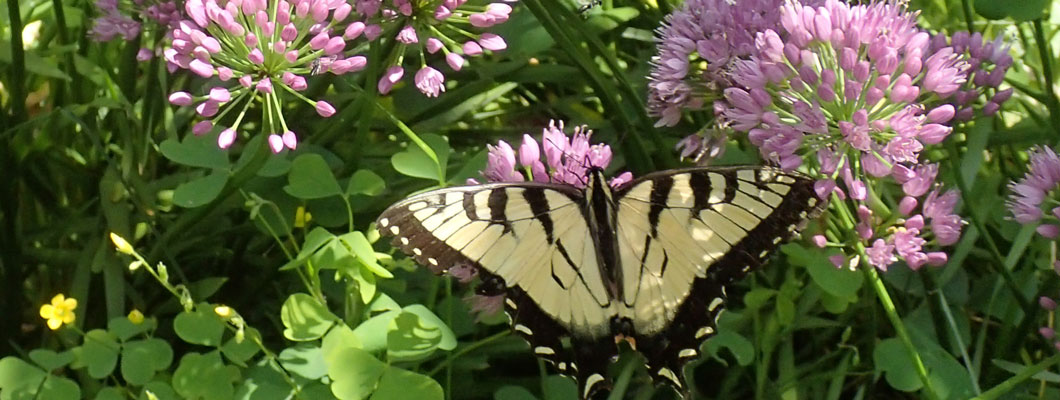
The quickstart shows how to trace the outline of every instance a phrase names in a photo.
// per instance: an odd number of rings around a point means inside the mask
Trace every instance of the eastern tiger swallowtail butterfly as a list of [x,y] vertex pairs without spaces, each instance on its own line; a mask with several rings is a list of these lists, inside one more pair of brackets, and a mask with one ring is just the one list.
[[[609,187],[600,168],[590,168],[586,188],[535,182],[495,183],[438,189],[410,197],[389,207],[376,222],[381,232],[395,236],[394,245],[439,273],[460,263],[475,266],[482,280],[477,290],[484,295],[506,295],[505,303],[514,331],[528,340],[535,354],[549,361],[562,373],[576,378],[582,398],[608,385],[606,369],[618,353],[617,343],[626,339],[645,356],[654,379],[674,386],[679,392],[688,393],[682,367],[697,356],[700,343],[712,335],[726,296],[726,287],[762,263],[769,254],[821,209],[809,177],[768,167],[737,167],[733,168],[689,168],[652,173],[615,188]],[[570,337],[570,349],[561,346],[562,337]]]

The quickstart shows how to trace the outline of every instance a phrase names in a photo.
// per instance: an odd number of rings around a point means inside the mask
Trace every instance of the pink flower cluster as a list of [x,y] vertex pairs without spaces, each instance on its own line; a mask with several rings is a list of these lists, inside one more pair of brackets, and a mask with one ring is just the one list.
[[1037,232],[1048,239],[1055,239],[1060,236],[1060,201],[1058,197],[1060,185],[1060,157],[1049,147],[1035,147],[1030,150],[1029,170],[1025,176],[1017,182],[1010,183],[1009,188],[1013,193],[1008,201],[1007,205],[1015,220],[1022,224],[1040,224],[1037,228]]
[[[949,245],[957,242],[963,222],[953,211],[958,195],[952,191],[941,194],[934,184],[939,166],[921,161],[920,152],[941,142],[953,131],[949,124],[956,114],[955,105],[938,102],[961,91],[967,81],[971,65],[952,47],[931,48],[931,36],[916,26],[915,14],[908,12],[901,2],[879,1],[857,6],[830,0],[815,8],[792,1],[781,6],[779,27],[758,33],[753,54],[749,58],[734,61],[730,73],[734,86],[722,90],[724,99],[716,105],[724,125],[746,133],[765,159],[786,169],[804,167],[819,180],[815,187],[821,199],[833,199],[832,206],[848,209],[840,213],[856,219],[855,236],[847,239],[873,244],[868,248],[869,263],[883,270],[900,257],[914,270],[925,264],[939,265],[947,260],[944,252],[923,250],[928,244]],[[889,182],[900,186],[905,195],[896,213],[877,201],[869,201]],[[922,203],[920,214],[913,212]]]
[[134,0],[130,3],[123,3],[119,4],[118,0],[97,0],[95,5],[101,15],[93,19],[93,26],[89,33],[90,38],[99,42],[109,41],[119,37],[127,41],[134,39],[141,31],[141,23],[128,15],[138,15],[160,27],[166,27],[182,18],[175,1]]
[[274,152],[296,148],[297,140],[295,133],[289,129],[281,111],[284,97],[276,90],[313,105],[320,117],[331,117],[337,110],[326,101],[309,99],[300,93],[308,88],[306,76],[328,72],[339,75],[362,70],[368,62],[364,56],[353,55],[348,42],[363,36],[373,39],[380,34],[381,28],[352,20],[353,6],[342,1],[304,0],[287,1],[245,0],[187,0],[184,7],[189,19],[180,21],[171,32],[171,47],[163,51],[170,70],[187,69],[204,78],[217,78],[206,95],[196,96],[186,92],[172,93],[170,103],[181,106],[194,106],[198,115],[204,119],[193,127],[193,134],[202,135],[214,129],[214,123],[233,111],[239,110],[234,122],[218,135],[218,147],[227,148],[234,143],[239,125],[249,105],[256,101],[264,104],[264,129],[270,133],[268,142]]
[[727,0],[689,0],[679,9],[668,15],[663,26],[659,31],[658,54],[654,59],[648,85],[648,108],[650,114],[659,118],[655,126],[674,126],[679,120],[684,109],[696,110],[710,104],[721,89],[730,85],[728,71],[733,61],[746,58],[755,51],[755,33],[770,29],[776,29],[780,20],[779,8],[786,0],[745,0],[738,2]]
[[445,90],[445,77],[442,72],[426,63],[426,54],[443,53],[445,60],[452,71],[458,71],[466,64],[465,56],[480,56],[486,51],[502,51],[508,46],[502,37],[492,33],[476,33],[475,31],[492,27],[509,19],[512,7],[502,2],[490,3],[484,6],[467,5],[465,0],[450,0],[427,2],[404,0],[383,1],[356,0],[356,9],[371,21],[394,29],[396,46],[387,59],[390,63],[376,85],[379,93],[387,94],[405,75],[404,59],[409,52],[418,52],[419,67],[414,76],[415,87],[428,97],[436,97]]
[[[992,41],[985,40],[980,33],[969,34],[963,31],[955,33],[951,39],[942,34],[937,34],[932,38],[931,45],[933,52],[946,47],[952,47],[954,52],[962,55],[969,64],[969,78],[961,88],[950,97],[945,100],[957,107],[956,120],[961,121],[971,120],[978,110],[984,115],[992,115],[998,111],[1001,105],[1010,98],[1013,92],[1012,88],[997,91],[1008,69],[1014,61],[1009,53],[1009,47],[1000,35]],[[981,106],[975,102],[988,91],[994,91]]]
[[[489,150],[486,169],[481,172],[488,182],[515,182],[528,181],[559,183],[584,188],[588,180],[589,167],[605,169],[612,161],[612,152],[609,146],[604,144],[589,145],[592,131],[580,126],[574,128],[572,136],[568,137],[564,130],[564,123],[551,121],[548,127],[544,129],[540,143],[528,134],[524,134],[518,153],[506,142],[501,139],[496,146],[488,145]],[[609,183],[613,188],[630,181],[632,177],[632,173],[626,172],[612,179]],[[477,181],[469,180],[469,184],[477,184]],[[543,152],[545,157],[543,162],[541,156]]]

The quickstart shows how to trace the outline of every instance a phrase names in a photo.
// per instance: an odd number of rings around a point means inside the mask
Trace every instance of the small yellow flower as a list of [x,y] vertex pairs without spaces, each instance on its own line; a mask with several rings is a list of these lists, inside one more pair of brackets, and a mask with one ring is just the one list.
[[58,294],[51,299],[51,304],[46,304],[41,306],[39,313],[41,317],[47,320],[47,324],[50,329],[56,330],[64,324],[72,324],[75,320],[75,315],[74,311],[77,306],[77,300],[73,298],[67,298],[62,294]]
[[233,313],[231,308],[227,306],[221,305],[222,306],[217,306],[214,310],[217,315],[223,318],[227,318],[231,317]]
[[296,213],[294,223],[294,227],[299,228],[304,228],[308,222],[312,221],[312,215],[308,212],[306,212],[304,207],[300,206],[296,209]]
[[128,320],[134,324],[139,325],[144,321],[144,315],[137,309],[133,309],[127,316]]
[[110,238],[118,251],[125,254],[130,255],[134,254],[134,250],[132,246],[123,238],[115,233],[111,232],[110,234]]

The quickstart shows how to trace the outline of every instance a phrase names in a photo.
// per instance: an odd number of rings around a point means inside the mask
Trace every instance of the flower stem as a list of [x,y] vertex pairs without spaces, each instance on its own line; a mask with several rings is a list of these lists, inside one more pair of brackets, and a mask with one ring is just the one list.
[[977,397],[972,400],[991,400],[999,398],[1014,389],[1024,381],[1052,366],[1060,362],[1060,352],[1038,363],[1028,367],[1018,373]]
[[429,376],[433,376],[440,372],[458,358],[483,346],[510,335],[512,331],[508,330],[504,330],[491,336],[485,338],[476,342],[472,343],[449,356],[446,360],[429,371],[426,375]]
[[868,257],[865,253],[864,246],[859,242],[855,247],[860,257],[865,275],[872,284],[878,298],[899,339],[907,351],[916,372],[923,385],[923,390],[926,394],[926,398],[935,400],[939,398],[934,390],[926,369],[917,350],[913,344],[906,328],[897,311],[885,285],[873,266],[868,263]]
[[1054,78],[1052,68],[1052,53],[1049,47],[1049,43],[1045,37],[1041,18],[1033,20],[1034,34],[1037,48],[1042,66],[1042,72],[1044,79],[1044,91],[1048,100],[1046,104],[1050,112],[1050,120],[1054,130],[1060,128],[1060,101],[1057,97],[1054,86]]

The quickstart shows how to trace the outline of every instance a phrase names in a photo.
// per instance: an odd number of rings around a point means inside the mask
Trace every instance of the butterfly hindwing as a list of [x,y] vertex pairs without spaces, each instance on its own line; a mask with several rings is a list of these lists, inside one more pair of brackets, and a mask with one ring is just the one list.
[[683,365],[698,355],[699,344],[714,333],[715,320],[725,302],[725,287],[759,265],[809,217],[819,209],[812,185],[813,181],[803,176],[765,167],[761,168],[697,168],[667,171],[644,176],[618,191],[618,232],[623,280],[624,315],[632,320],[637,336],[638,347],[647,357],[650,371],[657,379],[684,391]]

